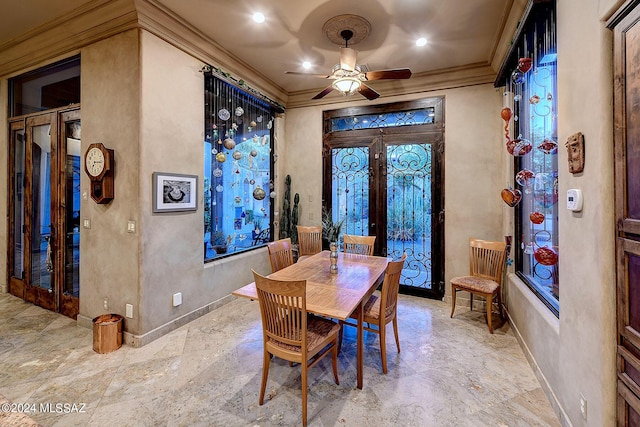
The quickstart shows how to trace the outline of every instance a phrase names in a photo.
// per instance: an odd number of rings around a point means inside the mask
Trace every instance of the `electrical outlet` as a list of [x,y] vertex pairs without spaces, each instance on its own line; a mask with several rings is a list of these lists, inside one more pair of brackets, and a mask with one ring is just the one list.
[[132,304],[126,304],[125,312],[125,316],[128,318],[133,318],[133,308]]
[[108,310],[108,299],[106,298],[104,298],[103,302],[103,306],[105,310]]
[[580,395],[580,409],[582,416],[586,421],[587,419],[587,401],[585,397],[581,394]]

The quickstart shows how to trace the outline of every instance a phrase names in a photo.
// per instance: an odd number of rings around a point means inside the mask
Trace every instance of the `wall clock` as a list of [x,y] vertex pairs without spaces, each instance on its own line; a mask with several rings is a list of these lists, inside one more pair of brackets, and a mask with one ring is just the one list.
[[85,156],[85,171],[90,179],[90,190],[92,199],[99,204],[105,204],[111,202],[114,197],[114,171],[115,167],[114,150],[108,149],[101,143],[94,143],[89,146]]

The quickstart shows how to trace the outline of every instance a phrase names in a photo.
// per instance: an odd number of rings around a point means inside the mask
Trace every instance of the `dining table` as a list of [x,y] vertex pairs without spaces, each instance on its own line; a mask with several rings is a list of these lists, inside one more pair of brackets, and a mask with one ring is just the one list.
[[[272,279],[279,280],[306,280],[306,299],[307,311],[314,314],[339,320],[348,320],[354,313],[357,320],[357,389],[363,389],[363,360],[364,334],[363,319],[364,305],[379,285],[383,281],[386,268],[391,259],[387,257],[354,254],[339,252],[337,262],[338,269],[337,273],[330,272],[330,251],[322,251],[267,276]],[[233,295],[254,300],[258,299],[255,283],[253,282],[232,292]]]

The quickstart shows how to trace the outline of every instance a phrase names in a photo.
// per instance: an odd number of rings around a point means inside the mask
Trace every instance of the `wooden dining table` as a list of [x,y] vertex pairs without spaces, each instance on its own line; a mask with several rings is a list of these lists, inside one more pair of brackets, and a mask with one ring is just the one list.
[[[363,385],[363,349],[364,345],[363,312],[364,305],[369,297],[383,280],[385,271],[390,258],[383,257],[344,253],[338,252],[338,272],[334,274],[330,273],[330,264],[329,251],[322,251],[285,268],[271,274],[267,277],[278,280],[306,280],[307,311],[317,315],[328,317],[340,320],[347,320],[354,312],[357,317],[357,388],[362,389]],[[231,293],[236,296],[254,299],[258,298],[255,283],[251,283]]]

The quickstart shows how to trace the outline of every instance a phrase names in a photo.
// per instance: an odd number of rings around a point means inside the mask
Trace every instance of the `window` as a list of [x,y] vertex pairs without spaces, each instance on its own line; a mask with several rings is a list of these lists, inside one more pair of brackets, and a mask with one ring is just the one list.
[[80,56],[75,56],[19,76],[9,80],[10,104],[10,115],[14,117],[66,106],[72,104],[80,103]]
[[273,161],[272,150],[274,117],[276,110],[268,103],[209,73],[205,73],[204,188],[204,257],[206,261],[258,247],[270,241],[272,233],[272,207],[271,200]]
[[522,194],[522,200],[515,208],[515,246],[516,272],[555,315],[559,314],[558,225],[558,190],[557,77],[555,15],[555,2],[549,1],[534,4],[515,44],[510,63],[506,68],[507,95],[513,95],[513,135],[507,137],[507,150],[514,155],[514,185]]

